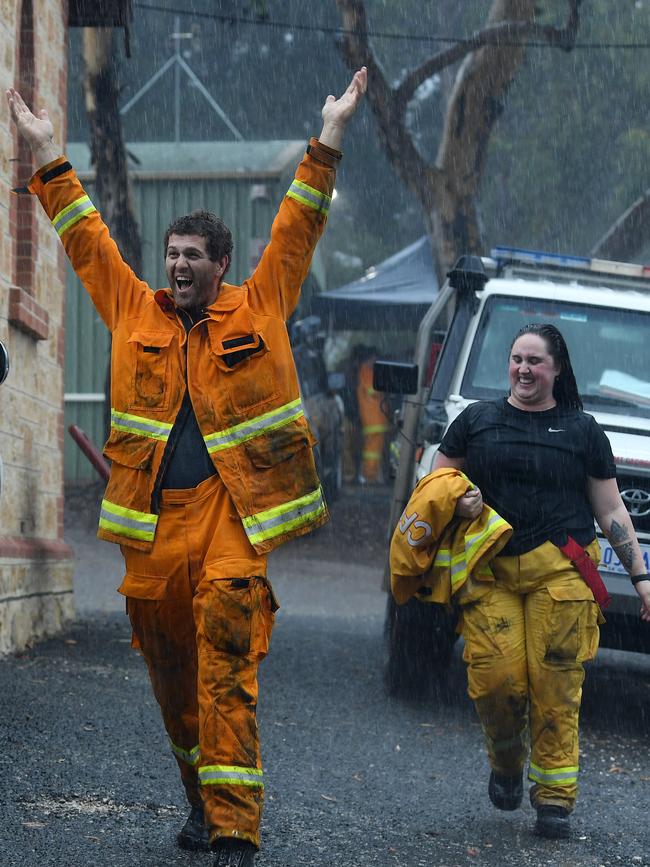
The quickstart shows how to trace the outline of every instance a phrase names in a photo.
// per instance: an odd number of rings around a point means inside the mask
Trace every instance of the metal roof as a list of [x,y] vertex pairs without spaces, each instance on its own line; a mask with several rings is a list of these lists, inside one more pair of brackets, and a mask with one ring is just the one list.
[[[278,176],[295,168],[306,148],[306,142],[301,140],[271,140],[267,141],[251,141],[145,142],[128,143],[126,147],[129,158],[129,173],[132,178],[142,180],[185,178],[240,178],[263,179]],[[94,177],[94,170],[90,162],[90,149],[86,143],[70,142],[66,148],[66,154],[82,181]]]

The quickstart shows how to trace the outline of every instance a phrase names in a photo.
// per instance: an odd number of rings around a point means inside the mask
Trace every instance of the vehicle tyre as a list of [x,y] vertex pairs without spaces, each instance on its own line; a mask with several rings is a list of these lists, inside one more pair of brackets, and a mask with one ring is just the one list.
[[389,593],[386,611],[385,628],[386,661],[384,675],[385,685],[388,693],[397,697],[411,699],[423,698],[431,692],[436,682],[446,671],[458,636],[456,632],[457,614],[449,612],[445,606],[432,603],[423,603],[414,598],[403,605],[397,605]]

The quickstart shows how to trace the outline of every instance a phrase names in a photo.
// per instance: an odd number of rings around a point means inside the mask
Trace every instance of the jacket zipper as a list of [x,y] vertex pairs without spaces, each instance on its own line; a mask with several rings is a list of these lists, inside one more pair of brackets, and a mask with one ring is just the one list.
[[[186,340],[185,351],[186,359],[185,390],[180,410],[177,415],[168,439],[154,485],[151,498],[151,514],[159,514],[160,493],[163,479],[190,413],[193,409],[189,393],[188,376],[188,366],[187,359],[190,333],[192,329],[206,318],[204,309],[201,311],[203,318],[195,322],[189,314],[181,308],[177,308],[177,312],[182,322],[186,332]],[[189,328],[187,322],[185,316],[189,321]]]

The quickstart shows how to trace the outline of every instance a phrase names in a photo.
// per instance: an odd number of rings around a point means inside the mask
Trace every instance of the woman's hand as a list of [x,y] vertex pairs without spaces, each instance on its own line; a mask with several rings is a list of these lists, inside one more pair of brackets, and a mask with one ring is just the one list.
[[643,580],[639,581],[635,584],[635,588],[640,598],[642,603],[640,615],[642,620],[650,622],[650,578],[647,580]]
[[483,506],[482,496],[480,491],[476,486],[461,497],[457,501],[456,507],[454,512],[455,516],[472,520],[476,519],[481,513]]

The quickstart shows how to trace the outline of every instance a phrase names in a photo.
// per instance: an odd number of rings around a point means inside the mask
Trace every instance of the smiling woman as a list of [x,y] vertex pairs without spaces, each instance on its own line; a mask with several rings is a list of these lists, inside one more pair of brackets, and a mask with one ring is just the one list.
[[593,523],[595,518],[635,583],[642,602],[642,618],[650,621],[650,583],[632,525],[616,484],[616,470],[609,440],[591,415],[584,413],[565,339],[554,325],[536,322],[521,329],[512,341],[508,364],[509,396],[472,403],[457,417],[443,437],[433,469],[451,467],[465,471],[475,488],[457,499],[456,518],[475,520],[487,505],[513,526],[513,536],[490,565],[493,575],[478,588],[458,592],[470,691],[485,733],[492,772],[488,786],[489,799],[500,810],[517,810],[523,797],[523,767],[530,738],[531,801],[537,810],[536,833],[548,837],[569,836],[569,815],[576,801],[578,773],[578,717],[585,662],[595,655],[598,644],[599,603],[607,604],[596,567],[601,557]]
[[555,405],[553,394],[554,385],[560,373],[560,367],[548,351],[544,340],[540,335],[530,333],[521,335],[514,343],[511,350],[509,363],[510,403],[518,408],[537,411],[548,409]]

